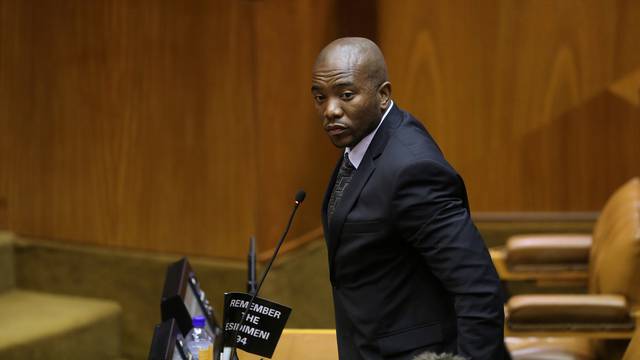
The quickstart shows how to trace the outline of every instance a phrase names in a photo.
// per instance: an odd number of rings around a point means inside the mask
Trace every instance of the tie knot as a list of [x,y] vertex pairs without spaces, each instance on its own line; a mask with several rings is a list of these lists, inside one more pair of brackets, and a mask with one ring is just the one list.
[[352,170],[355,170],[355,167],[351,162],[348,155],[350,153],[346,152],[345,151],[343,158],[343,162],[342,166],[345,168]]

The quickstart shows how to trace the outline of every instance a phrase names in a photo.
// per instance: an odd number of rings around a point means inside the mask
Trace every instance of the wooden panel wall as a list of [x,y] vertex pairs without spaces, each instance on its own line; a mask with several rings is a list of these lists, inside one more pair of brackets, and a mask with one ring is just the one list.
[[[439,142],[448,158],[466,179],[473,209],[483,211],[533,211],[598,210],[610,192],[633,175],[640,175],[640,109],[637,105],[610,92],[611,84],[632,77],[640,68],[640,27],[635,19],[640,19],[640,2],[631,0],[556,1],[552,0],[436,1],[407,0],[393,2],[379,1],[379,33],[381,46],[387,58],[397,103],[421,118]],[[628,91],[640,93],[639,79],[630,82]]]
[[633,100],[638,88],[640,3],[633,1],[399,1],[359,2],[271,0],[254,1],[192,0],[38,1],[0,0],[0,226],[27,235],[109,246],[242,259],[248,236],[257,234],[261,251],[273,247],[286,221],[296,189],[305,188],[309,194],[290,235],[300,235],[318,227],[321,198],[338,153],[329,143],[316,120],[308,88],[311,65],[321,47],[336,36],[365,35],[378,39],[386,55],[397,103],[424,120],[467,182],[474,211],[597,210],[612,189],[633,174],[639,174],[639,108]]
[[[312,109],[306,83],[312,57],[327,40],[319,33],[316,46],[302,40],[311,30],[297,36],[307,53],[291,56],[291,44],[257,29],[277,20],[283,24],[279,30],[296,32],[324,6],[310,6],[310,1],[290,4],[290,13],[280,15],[278,3],[258,4],[248,1],[64,1],[27,2],[2,0],[2,103],[3,139],[10,152],[2,164],[3,180],[10,180],[3,193],[10,209],[7,223],[11,229],[22,234],[114,246],[239,258],[245,255],[248,236],[258,233],[263,250],[274,245],[275,229],[281,229],[297,188],[309,184],[310,203],[296,229],[299,233],[317,226],[320,187],[324,188],[324,178],[310,177],[310,169],[316,169],[318,161],[305,162],[315,156],[321,132],[307,116]],[[254,45],[256,35],[269,41],[281,51]],[[269,72],[274,68],[279,76],[291,71],[296,81],[288,83]],[[265,96],[266,104],[254,101],[258,92],[272,92]],[[294,29],[288,29],[291,17],[297,22]],[[321,155],[331,150],[327,143]]]
[[8,3],[0,0],[0,230],[9,228],[7,202],[9,173],[8,164],[9,156],[8,152],[10,135],[8,130],[10,112],[6,105],[8,97],[8,84],[9,80],[8,75],[9,66],[8,62],[9,58],[8,52],[12,51],[15,45],[16,38],[5,30],[14,25],[6,23],[10,21],[8,13],[11,9]]
[[273,246],[280,237],[290,213],[296,191],[303,188],[307,191],[307,197],[298,214],[290,235],[290,239],[315,229],[320,225],[320,210],[327,181],[339,154],[328,141],[314,110],[310,93],[310,76],[315,57],[325,44],[336,36],[335,22],[330,20],[333,8],[330,2],[274,0],[255,2],[254,12],[256,38],[255,67],[257,75],[255,81],[257,147],[261,150],[257,153],[258,167],[257,171],[258,181],[257,204],[260,211],[257,221],[263,252]]

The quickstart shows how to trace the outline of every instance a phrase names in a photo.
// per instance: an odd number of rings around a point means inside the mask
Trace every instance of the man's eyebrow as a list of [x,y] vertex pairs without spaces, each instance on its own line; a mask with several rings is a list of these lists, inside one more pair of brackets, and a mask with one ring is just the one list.
[[354,84],[353,82],[349,81],[339,81],[335,83],[334,82],[334,87],[346,87],[353,86]]
[[[341,88],[354,86],[354,84],[353,82],[348,80],[343,80],[345,81],[339,81],[333,84],[332,85],[333,88]],[[314,85],[311,86],[311,90],[312,92],[316,91],[320,91],[322,87],[314,84]]]

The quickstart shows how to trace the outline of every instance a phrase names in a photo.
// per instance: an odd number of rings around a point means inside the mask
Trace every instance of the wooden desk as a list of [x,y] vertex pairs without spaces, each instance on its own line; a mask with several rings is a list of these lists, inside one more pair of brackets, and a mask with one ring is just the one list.
[[[298,360],[302,359],[309,360],[338,360],[338,355],[335,329],[285,329],[281,337],[275,352],[271,359],[276,360]],[[259,360],[261,357],[238,350],[238,354],[239,360]]]

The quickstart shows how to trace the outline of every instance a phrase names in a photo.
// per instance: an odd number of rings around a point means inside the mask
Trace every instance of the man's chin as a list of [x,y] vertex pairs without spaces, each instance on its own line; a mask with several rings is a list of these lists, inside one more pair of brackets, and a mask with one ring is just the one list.
[[349,140],[351,139],[341,138],[336,138],[330,137],[330,139],[333,145],[338,148],[341,149],[343,149],[349,146]]

